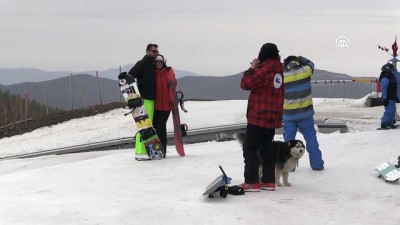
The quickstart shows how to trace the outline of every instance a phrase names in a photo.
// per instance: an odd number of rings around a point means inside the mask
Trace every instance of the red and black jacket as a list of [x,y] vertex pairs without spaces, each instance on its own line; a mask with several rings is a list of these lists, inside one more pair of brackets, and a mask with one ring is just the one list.
[[171,111],[170,100],[170,99],[174,98],[174,96],[170,96],[169,86],[168,85],[168,81],[171,80],[174,82],[176,88],[177,83],[173,69],[170,67],[164,67],[160,69],[155,68],[155,81],[156,85],[155,108],[156,111]]
[[245,72],[240,85],[243,90],[250,90],[250,93],[248,101],[247,118],[248,123],[257,126],[267,128],[279,128],[282,124],[282,118],[284,97],[283,68],[281,62],[277,59],[267,59],[260,64],[257,69],[250,69]]

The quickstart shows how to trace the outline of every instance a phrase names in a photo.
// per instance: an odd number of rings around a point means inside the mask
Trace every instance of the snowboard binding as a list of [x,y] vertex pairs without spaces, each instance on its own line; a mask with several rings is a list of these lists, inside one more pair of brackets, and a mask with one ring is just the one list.
[[179,102],[180,107],[183,112],[187,113],[187,111],[184,106],[184,100],[183,102],[184,95],[182,91],[177,91],[176,93],[178,102]]
[[187,135],[188,128],[187,124],[181,124],[181,127],[182,137],[186,137]]
[[130,109],[130,111],[126,113],[124,113],[124,116],[126,116],[133,113],[134,111],[137,107],[141,107],[144,104],[143,99],[139,98],[135,98],[137,99],[129,99],[128,102],[128,106],[121,107],[125,109]]
[[121,86],[126,84],[130,84],[134,82],[135,82],[134,78],[129,74],[127,72],[123,72],[118,75],[119,82]]
[[118,75],[118,79],[120,80],[125,79],[128,74],[127,72],[122,72]]
[[143,105],[144,103],[142,98],[135,98],[133,99],[129,99],[128,102],[128,106],[130,109],[134,109]]
[[150,127],[150,128],[143,129],[139,131],[139,132],[141,136],[142,137],[140,137],[142,141],[146,140],[150,138],[155,135],[156,135],[156,132],[154,128]]
[[245,193],[243,188],[237,185],[231,186],[225,185],[220,187],[213,193],[209,194],[208,198],[212,198],[214,197],[214,193],[219,191],[219,193],[220,197],[225,198],[226,198],[228,194],[235,195],[244,195]]

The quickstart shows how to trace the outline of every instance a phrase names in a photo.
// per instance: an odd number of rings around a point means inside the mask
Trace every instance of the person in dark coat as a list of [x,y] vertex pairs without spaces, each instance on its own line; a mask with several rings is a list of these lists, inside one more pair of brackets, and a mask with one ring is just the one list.
[[162,144],[163,148],[163,157],[166,158],[167,136],[167,132],[166,125],[170,114],[172,109],[170,103],[170,99],[174,98],[174,96],[170,96],[170,87],[168,83],[171,79],[174,83],[176,88],[177,82],[175,76],[174,70],[166,65],[166,60],[165,62],[164,56],[159,54],[156,57],[154,61],[155,69],[156,92],[155,99],[155,111],[153,120],[153,124],[156,129],[159,138]]
[[158,44],[148,44],[146,48],[146,55],[134,65],[128,73],[129,74],[136,79],[140,94],[143,99],[154,100],[155,98],[155,76],[154,65],[153,63],[155,58],[158,53]]
[[[282,120],[284,92],[283,68],[280,60],[279,51],[276,45],[271,43],[265,43],[262,47],[257,58],[252,61],[251,66],[244,74],[240,86],[244,90],[250,90],[247,111],[247,124],[246,133],[243,145],[244,169],[244,174],[245,182],[240,185],[245,191],[275,190],[275,149],[273,144],[273,140],[275,133],[275,128],[280,128],[282,125]],[[260,184],[258,170],[259,166],[258,149],[260,149],[263,157],[263,170]]]
[[[155,79],[154,60],[158,52],[158,44],[148,44],[146,48],[146,54],[141,60],[136,63],[128,73],[129,74],[136,79],[138,87],[144,106],[149,117],[152,122],[153,120],[154,109],[155,91],[156,90],[155,83]],[[135,148],[136,158],[147,158],[147,152],[141,139],[140,133],[136,134]]]
[[396,111],[397,89],[397,84],[395,74],[395,69],[393,65],[387,62],[381,69],[381,73],[379,78],[382,88],[382,102],[384,106],[384,113],[381,119],[381,129],[389,129],[396,128],[395,124],[396,122],[396,117],[395,119]]

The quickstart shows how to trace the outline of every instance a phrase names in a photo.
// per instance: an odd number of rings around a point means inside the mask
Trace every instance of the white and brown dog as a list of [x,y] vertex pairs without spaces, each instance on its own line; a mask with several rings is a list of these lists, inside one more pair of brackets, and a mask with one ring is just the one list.
[[[288,180],[289,174],[290,171],[295,168],[298,163],[299,159],[303,156],[305,151],[305,147],[302,141],[298,140],[292,140],[286,142],[278,141],[274,141],[276,149],[275,170],[275,180],[276,186],[283,186],[280,182],[280,178],[283,177],[283,182],[285,186],[291,186]],[[245,133],[241,132],[232,135],[237,140],[243,145],[245,137]],[[260,152],[258,149],[257,154],[259,158],[259,177],[261,180],[262,172],[262,157],[260,156]]]

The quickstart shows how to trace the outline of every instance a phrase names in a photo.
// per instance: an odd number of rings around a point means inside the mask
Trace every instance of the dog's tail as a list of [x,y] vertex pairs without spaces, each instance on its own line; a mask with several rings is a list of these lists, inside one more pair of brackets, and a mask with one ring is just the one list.
[[243,132],[238,132],[234,134],[233,133],[233,138],[239,142],[241,144],[245,143],[244,142],[245,137],[245,133]]

